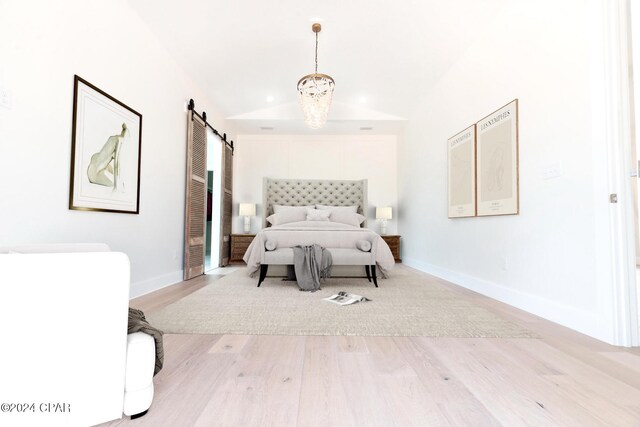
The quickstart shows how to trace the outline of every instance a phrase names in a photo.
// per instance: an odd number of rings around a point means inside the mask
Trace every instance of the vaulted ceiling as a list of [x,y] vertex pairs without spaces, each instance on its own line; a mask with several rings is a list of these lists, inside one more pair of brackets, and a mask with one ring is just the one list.
[[[173,0],[128,0],[132,7],[177,60],[209,95],[226,118],[234,120],[241,133],[273,132],[280,133],[354,133],[365,127],[376,133],[396,133],[413,109],[491,20],[492,15],[508,0],[397,0],[325,0],[321,1],[295,0]],[[323,130],[312,131],[303,126],[301,109],[297,106],[296,84],[300,77],[313,72],[315,38],[310,26],[315,21],[323,23],[319,39],[319,72],[331,75],[336,81],[333,106],[329,114],[329,122]]]

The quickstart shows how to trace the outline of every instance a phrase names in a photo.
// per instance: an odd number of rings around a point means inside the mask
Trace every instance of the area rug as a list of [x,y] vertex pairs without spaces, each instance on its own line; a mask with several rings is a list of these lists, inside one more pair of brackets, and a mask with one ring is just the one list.
[[[324,283],[321,290],[313,293],[299,291],[296,283],[278,278],[268,278],[257,288],[257,278],[250,278],[245,267],[218,280],[154,313],[150,313],[147,317],[151,324],[167,333],[273,335],[313,335],[481,337],[528,338],[535,334],[490,312],[474,303],[473,299],[456,292],[429,276],[404,267],[392,270],[390,278],[379,280],[379,289],[362,278],[331,278]],[[342,307],[322,299],[340,291],[345,291],[366,297],[372,300]]]

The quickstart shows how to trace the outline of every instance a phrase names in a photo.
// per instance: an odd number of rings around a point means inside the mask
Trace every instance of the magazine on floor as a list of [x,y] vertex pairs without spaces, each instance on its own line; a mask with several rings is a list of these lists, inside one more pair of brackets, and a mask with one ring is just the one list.
[[371,300],[363,296],[347,293],[349,292],[341,291],[339,293],[323,299],[323,300],[331,302],[340,305],[347,305],[362,302],[370,301]]

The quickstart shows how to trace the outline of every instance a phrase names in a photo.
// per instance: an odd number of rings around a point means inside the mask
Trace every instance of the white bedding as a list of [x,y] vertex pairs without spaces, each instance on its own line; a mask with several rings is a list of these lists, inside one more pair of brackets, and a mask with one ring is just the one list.
[[382,274],[386,277],[388,272],[396,263],[386,242],[376,233],[368,229],[356,227],[345,224],[326,221],[302,221],[266,228],[259,232],[248,248],[243,258],[247,265],[251,274],[255,273],[259,268],[265,252],[265,244],[267,240],[275,242],[278,248],[289,248],[299,245],[304,246],[317,244],[325,248],[352,248],[357,250],[356,242],[360,240],[367,240],[371,242],[377,264]]

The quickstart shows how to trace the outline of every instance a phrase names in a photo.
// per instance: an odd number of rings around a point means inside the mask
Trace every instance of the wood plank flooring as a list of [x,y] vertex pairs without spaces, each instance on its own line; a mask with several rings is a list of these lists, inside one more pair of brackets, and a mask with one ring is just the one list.
[[[102,425],[107,426],[291,426],[521,426],[640,426],[640,350],[614,347],[451,284],[446,284],[463,298],[468,298],[507,319],[540,334],[540,339],[388,337],[206,335],[165,335],[165,367],[155,378],[155,397],[147,416],[132,421],[127,417]],[[152,313],[221,277],[203,276],[133,300],[130,305]],[[446,282],[425,274],[425,282]]]

